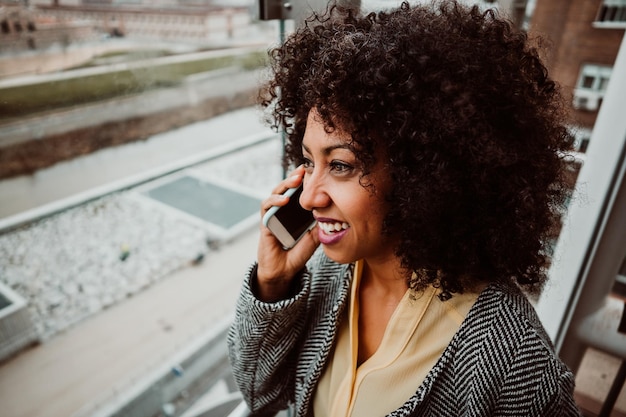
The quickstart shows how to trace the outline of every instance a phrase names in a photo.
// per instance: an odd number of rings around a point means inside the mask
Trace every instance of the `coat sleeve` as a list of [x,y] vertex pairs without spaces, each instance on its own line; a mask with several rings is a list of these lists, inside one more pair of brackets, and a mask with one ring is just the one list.
[[229,330],[228,339],[229,358],[235,380],[252,414],[256,416],[274,415],[279,411],[287,408],[289,402],[293,402],[295,369],[299,344],[305,324],[306,303],[310,289],[310,276],[305,270],[299,278],[299,285],[291,298],[272,303],[263,302],[257,299],[252,289],[252,284],[256,278],[256,265],[254,265],[246,276],[237,302],[234,320]]

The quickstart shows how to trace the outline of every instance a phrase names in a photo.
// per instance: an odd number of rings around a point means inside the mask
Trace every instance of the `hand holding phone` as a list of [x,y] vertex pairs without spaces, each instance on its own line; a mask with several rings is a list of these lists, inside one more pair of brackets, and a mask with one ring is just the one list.
[[[316,233],[306,233],[314,227],[316,223],[311,213],[300,206],[299,201],[305,172],[304,167],[300,166],[291,172],[289,176],[276,186],[269,197],[261,204],[264,210],[262,223],[267,227],[262,227],[257,252],[256,294],[259,299],[266,302],[274,302],[288,297],[292,289],[292,280],[302,269],[320,244]],[[289,197],[287,201],[278,195],[284,195]]]
[[311,212],[301,207],[299,203],[300,194],[302,193],[302,183],[297,187],[288,189],[283,195],[289,197],[288,203],[283,206],[274,206],[267,211],[263,218],[263,223],[274,235],[279,241],[285,250],[291,249],[305,234],[315,226],[315,220]]

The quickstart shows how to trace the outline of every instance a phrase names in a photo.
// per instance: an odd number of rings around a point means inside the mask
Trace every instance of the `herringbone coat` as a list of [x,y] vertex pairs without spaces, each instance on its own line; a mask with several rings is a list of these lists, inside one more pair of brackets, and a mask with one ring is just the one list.
[[[495,417],[502,416],[536,417],[581,416],[573,399],[574,375],[558,358],[530,303],[516,287],[491,284],[481,294],[456,334],[424,381],[416,387],[416,393],[389,416],[433,416]],[[311,405],[316,386],[331,352],[342,312],[347,302],[354,266],[338,264],[319,254],[311,260],[291,298],[274,303],[263,303],[255,297],[252,289],[256,267],[252,268],[246,278],[237,304],[235,318],[228,335],[229,354],[234,376],[253,416],[271,416],[293,403],[297,417],[312,416]],[[380,401],[384,401],[384,390],[394,387],[381,387]]]

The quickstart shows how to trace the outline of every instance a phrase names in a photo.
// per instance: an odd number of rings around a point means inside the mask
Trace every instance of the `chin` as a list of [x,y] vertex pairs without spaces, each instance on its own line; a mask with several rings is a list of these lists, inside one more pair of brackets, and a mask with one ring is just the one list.
[[347,264],[352,263],[358,260],[352,256],[337,250],[335,250],[331,247],[325,246],[327,245],[322,245],[323,250],[326,256],[333,261],[342,264]]

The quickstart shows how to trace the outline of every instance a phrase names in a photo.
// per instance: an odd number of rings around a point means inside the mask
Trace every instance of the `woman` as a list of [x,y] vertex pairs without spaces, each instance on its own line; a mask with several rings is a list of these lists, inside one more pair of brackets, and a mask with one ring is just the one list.
[[283,191],[304,184],[300,204],[314,214],[318,224],[293,249],[285,251],[266,227],[261,230],[257,261],[245,279],[229,338],[230,357],[236,379],[253,415],[272,415],[292,403],[297,416],[579,416],[573,397],[574,376],[558,358],[526,295],[538,294],[546,278],[546,243],[553,232],[567,190],[562,181],[562,153],[569,145],[558,91],[526,36],[491,13],[445,1],[436,6],[411,6],[405,3],[395,11],[364,16],[336,7],[310,21],[273,52],[273,75],[262,103],[271,110],[275,126],[283,126],[287,132],[286,163],[298,166],[262,204],[262,211],[287,204]]

